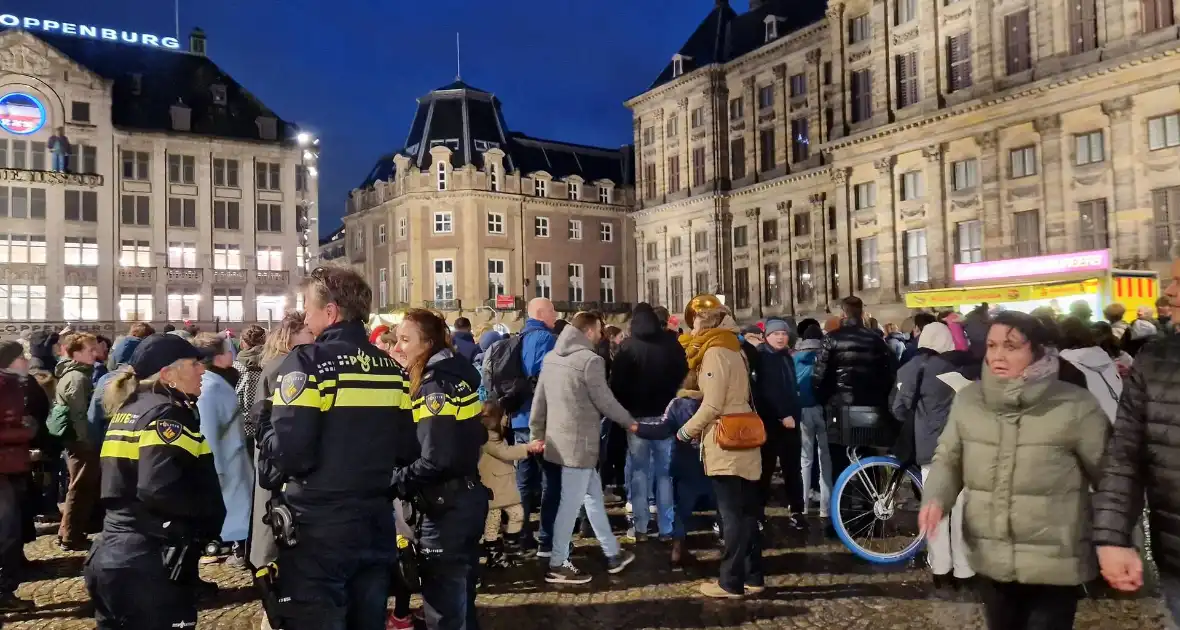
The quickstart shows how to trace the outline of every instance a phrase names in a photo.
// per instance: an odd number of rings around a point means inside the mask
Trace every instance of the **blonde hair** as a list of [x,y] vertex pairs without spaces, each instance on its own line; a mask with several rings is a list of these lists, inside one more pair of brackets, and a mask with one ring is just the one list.
[[118,370],[103,389],[101,403],[108,414],[115,413],[141,393],[151,391],[159,382],[159,374],[153,375],[141,381],[136,377],[132,366],[125,365]]
[[227,352],[225,340],[221,335],[209,332],[203,332],[198,334],[190,341],[194,346],[205,353],[208,358],[206,362],[211,362],[212,357],[220,355]]
[[306,328],[304,321],[304,312],[292,310],[286,313],[280,323],[268,334],[264,343],[260,360],[263,365],[270,361],[284,356],[291,351],[291,338]]

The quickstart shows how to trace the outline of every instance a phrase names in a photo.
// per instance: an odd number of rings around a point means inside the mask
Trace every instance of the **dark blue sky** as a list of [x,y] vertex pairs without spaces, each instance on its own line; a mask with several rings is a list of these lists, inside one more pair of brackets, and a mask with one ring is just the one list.
[[[321,232],[327,233],[339,223],[347,191],[362,181],[377,158],[403,145],[418,96],[453,80],[455,73],[455,32],[461,33],[463,80],[498,94],[510,128],[537,136],[612,147],[631,142],[631,121],[621,101],[645,89],[713,5],[715,0],[321,0],[180,0],[181,43],[187,48],[187,33],[196,25],[207,31],[209,56],[282,117],[314,130],[323,140],[320,195]],[[170,35],[175,31],[172,0],[3,0],[4,13]],[[735,10],[745,11],[747,0],[733,0]]]

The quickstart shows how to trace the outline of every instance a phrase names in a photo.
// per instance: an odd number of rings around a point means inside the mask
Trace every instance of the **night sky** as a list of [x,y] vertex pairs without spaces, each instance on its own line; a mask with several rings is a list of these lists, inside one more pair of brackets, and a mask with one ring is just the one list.
[[[418,97],[455,79],[455,32],[461,35],[462,79],[501,98],[509,128],[535,136],[610,147],[632,142],[631,118],[621,102],[645,89],[711,8],[716,0],[483,0],[180,0],[180,25],[182,48],[192,27],[199,26],[207,32],[209,56],[280,116],[304,126],[322,138],[320,202],[321,234],[338,226],[347,192],[362,181],[378,157],[402,147]],[[3,13],[167,35],[176,31],[172,0],[3,0]],[[745,11],[747,0],[733,0],[732,7]]]

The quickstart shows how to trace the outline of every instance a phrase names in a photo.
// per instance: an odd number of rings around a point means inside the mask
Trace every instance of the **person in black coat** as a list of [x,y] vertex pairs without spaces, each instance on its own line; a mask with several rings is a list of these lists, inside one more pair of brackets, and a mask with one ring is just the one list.
[[766,322],[765,341],[757,350],[757,375],[752,384],[755,407],[766,428],[768,441],[762,446],[762,474],[759,485],[764,510],[769,498],[772,478],[777,462],[781,464],[790,523],[793,527],[800,528],[804,525],[803,515],[806,507],[801,476],[801,458],[802,446],[799,424],[802,414],[793,360],[790,351],[790,325],[782,319],[771,319]]

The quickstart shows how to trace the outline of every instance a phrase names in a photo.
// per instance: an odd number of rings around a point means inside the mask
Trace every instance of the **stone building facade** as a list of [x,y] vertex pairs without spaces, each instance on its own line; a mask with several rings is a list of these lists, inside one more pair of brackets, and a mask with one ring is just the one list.
[[953,264],[1107,248],[1117,268],[1162,269],[1180,218],[1180,122],[1177,85],[1180,7],[1169,0],[805,0],[752,0],[750,10],[740,15],[720,0],[648,90],[630,100],[636,144],[636,278],[641,298],[679,308],[695,291],[721,292],[742,318],[823,313],[845,295],[858,294],[882,321],[901,321],[907,291],[949,286]]
[[[295,302],[294,289],[317,254],[317,240],[308,238],[317,216],[314,160],[312,140],[257,101],[205,56],[205,35],[195,32],[188,52],[13,30],[0,32],[0,124],[0,169],[0,337],[72,322],[75,328],[111,334],[125,331],[129,321],[168,322],[194,321],[240,328],[239,322],[278,320]],[[69,164],[54,166],[50,139],[63,130],[72,148]]]
[[628,214],[632,204],[630,149],[607,149],[539,139],[510,131],[493,94],[457,81],[422,97],[405,147],[379,161],[363,185],[351,193],[344,222],[345,261],[362,270],[374,288],[375,309],[381,313],[422,306],[487,321],[516,317],[528,298],[549,297],[565,313],[592,308],[614,313],[626,309],[632,292],[626,257],[632,249],[625,244],[632,229]]

